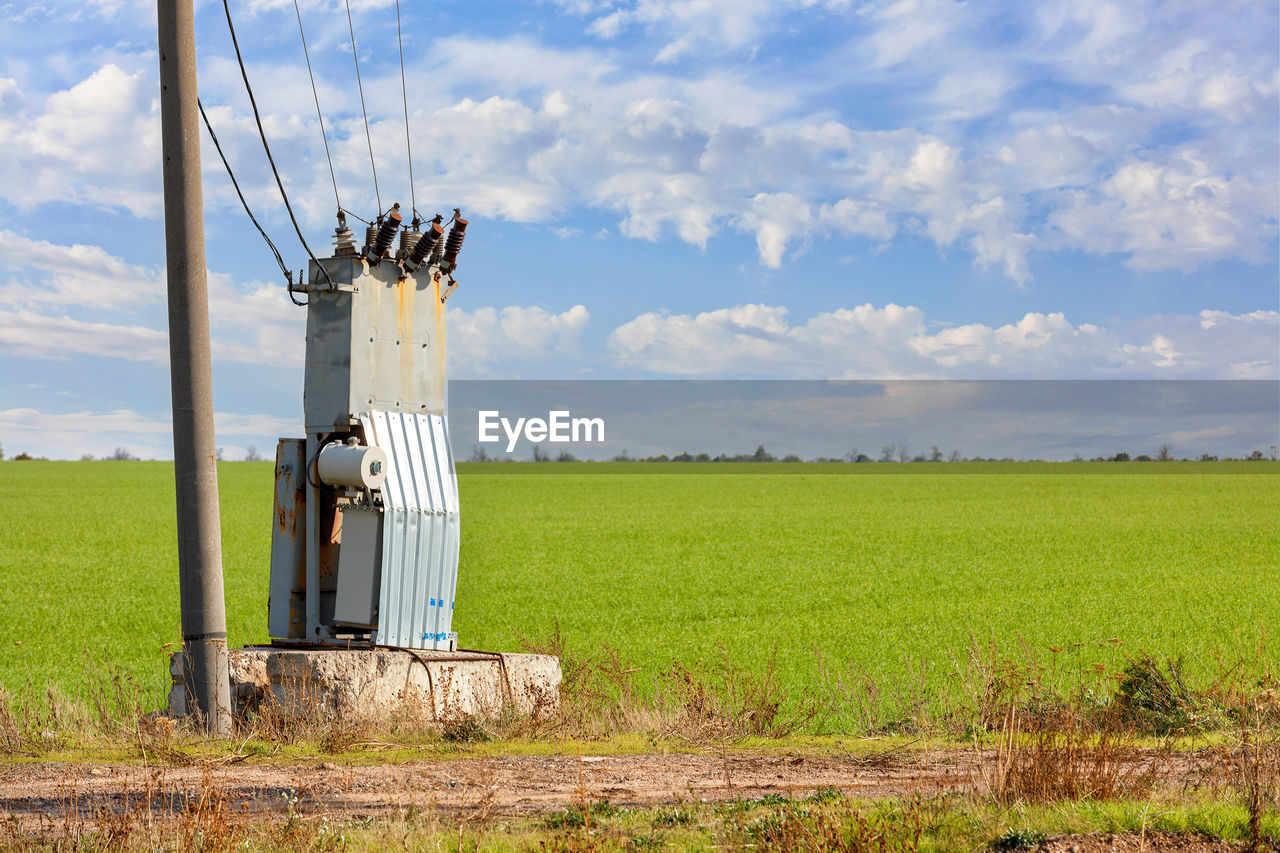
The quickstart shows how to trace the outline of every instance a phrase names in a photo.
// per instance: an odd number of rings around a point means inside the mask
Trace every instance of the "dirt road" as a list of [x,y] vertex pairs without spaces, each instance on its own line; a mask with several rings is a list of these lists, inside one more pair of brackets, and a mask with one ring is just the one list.
[[[33,763],[0,767],[0,814],[57,818],[73,813],[84,820],[106,808],[117,813],[144,804],[155,811],[181,811],[191,800],[215,792],[237,811],[264,815],[289,809],[346,819],[398,813],[414,807],[461,813],[475,812],[516,814],[546,812],[577,802],[603,800],[619,806],[648,805],[681,801],[713,801],[778,793],[794,796],[833,786],[849,796],[875,798],[917,793],[928,796],[943,792],[987,788],[995,760],[994,754],[958,751],[926,752],[904,750],[879,754],[824,757],[777,754],[644,754],[638,755],[494,757],[425,760],[367,766],[335,764],[327,761],[191,766]],[[1207,769],[1192,754],[1177,759],[1161,773],[1168,784],[1205,782]]]

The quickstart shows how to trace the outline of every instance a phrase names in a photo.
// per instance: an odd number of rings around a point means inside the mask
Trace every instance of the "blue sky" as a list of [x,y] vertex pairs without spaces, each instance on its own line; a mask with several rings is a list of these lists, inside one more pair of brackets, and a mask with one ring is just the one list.
[[[428,215],[460,205],[472,221],[450,310],[450,374],[458,378],[1280,378],[1280,289],[1277,282],[1280,32],[1275,2],[853,2],[849,0],[569,0],[441,4],[401,2],[417,206]],[[71,458],[124,446],[147,458],[170,455],[154,3],[126,0],[0,2],[0,440],[5,450]],[[230,458],[299,430],[304,313],[288,303],[270,255],[244,216],[207,138],[203,142],[219,439]],[[231,6],[276,158],[312,246],[328,246],[335,204],[291,1],[239,0]],[[196,3],[201,96],[253,206],[294,269],[303,264],[258,142],[219,3]],[[342,3],[304,0],[302,8],[343,205],[367,216],[377,209]],[[394,2],[352,0],[383,206],[410,203]]]

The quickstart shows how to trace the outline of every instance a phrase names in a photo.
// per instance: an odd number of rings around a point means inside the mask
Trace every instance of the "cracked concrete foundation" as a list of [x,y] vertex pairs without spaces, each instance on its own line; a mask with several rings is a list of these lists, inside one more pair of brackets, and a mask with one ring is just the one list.
[[[420,716],[423,722],[441,723],[468,718],[495,718],[509,714],[544,719],[554,716],[559,709],[560,663],[555,656],[464,651],[411,651],[400,649],[297,649],[259,646],[229,651],[233,712],[240,716],[262,708],[265,702],[288,716],[309,717],[328,715],[373,719],[409,715]],[[181,653],[170,656],[171,687],[168,712],[175,716],[185,715],[187,708]]]

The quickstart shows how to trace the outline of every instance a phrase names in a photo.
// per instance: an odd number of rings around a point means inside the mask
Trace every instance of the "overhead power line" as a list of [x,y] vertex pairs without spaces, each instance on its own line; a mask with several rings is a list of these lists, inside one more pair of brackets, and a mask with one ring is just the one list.
[[289,201],[281,178],[272,156],[243,60],[238,44],[230,11],[228,0],[222,0],[231,38],[243,80],[250,102],[260,137],[283,201],[301,244],[330,285],[334,285],[332,279],[311,250],[302,233]]
[[327,161],[335,195],[335,202],[338,209],[342,209],[335,173],[327,141],[327,135],[325,130],[314,77],[309,60],[309,55],[298,2],[294,0],[295,11],[297,18],[303,50],[311,85]]
[[[292,283],[292,276],[277,248],[258,221],[251,210],[228,161],[220,145],[218,138],[211,125],[201,101],[197,99],[199,111],[212,141],[243,207],[246,214],[268,245],[288,283]],[[290,299],[300,305],[305,304],[297,300],[289,290]]]
[[370,158],[376,198],[380,218],[383,212],[381,204],[370,132],[358,60],[358,54],[350,8],[349,0],[344,0],[349,26],[349,30],[357,79],[358,88]]
[[417,219],[416,201],[415,197],[409,122],[409,113],[407,105],[407,88],[405,75],[403,47],[402,43],[399,0],[396,0],[396,12],[397,34],[400,62],[400,70],[402,81],[402,97],[404,104],[406,144],[411,196],[411,209],[413,216]]

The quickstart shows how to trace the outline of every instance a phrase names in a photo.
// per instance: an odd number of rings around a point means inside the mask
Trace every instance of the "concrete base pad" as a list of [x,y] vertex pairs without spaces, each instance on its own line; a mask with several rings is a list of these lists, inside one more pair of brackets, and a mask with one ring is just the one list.
[[[461,651],[411,651],[400,649],[295,649],[285,646],[259,646],[229,651],[233,712],[243,714],[269,706],[275,711],[300,718],[339,715],[372,719],[408,715],[439,723],[468,718],[494,718],[509,714],[546,719],[559,712],[560,662],[555,656]],[[187,710],[181,653],[171,655],[170,670],[173,682],[169,699],[169,714],[183,716]]]

